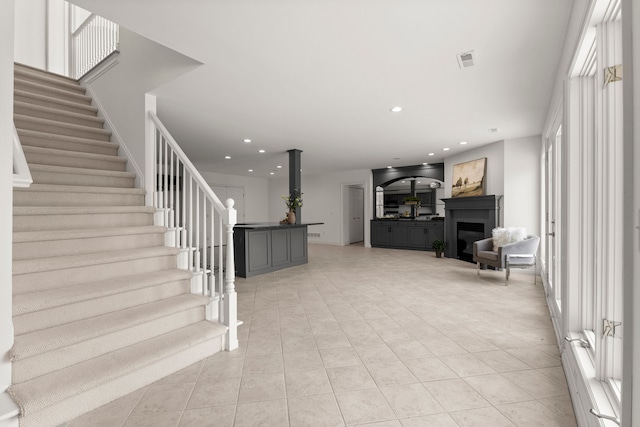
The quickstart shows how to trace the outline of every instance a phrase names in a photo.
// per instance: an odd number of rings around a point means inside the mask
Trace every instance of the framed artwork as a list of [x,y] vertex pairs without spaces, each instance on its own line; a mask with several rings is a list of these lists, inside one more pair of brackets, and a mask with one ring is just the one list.
[[486,158],[479,159],[458,164],[453,166],[453,173],[451,198],[460,197],[479,196],[484,195],[485,191]]

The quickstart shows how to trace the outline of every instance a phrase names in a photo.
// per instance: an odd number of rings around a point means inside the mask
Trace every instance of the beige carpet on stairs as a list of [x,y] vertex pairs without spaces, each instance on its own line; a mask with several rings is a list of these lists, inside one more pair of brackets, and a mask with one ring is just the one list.
[[153,209],[144,206],[144,191],[134,188],[135,175],[126,171],[126,159],[118,157],[118,144],[111,142],[109,131],[103,128],[104,121],[79,82],[16,63],[14,119],[34,181],[31,188],[14,190],[13,275],[13,307],[15,342],[11,352],[13,381],[8,391],[21,409],[20,426],[56,426],[181,369],[222,349],[226,327],[204,319],[208,298],[189,293],[190,273],[177,269],[176,249],[164,247],[165,228],[153,226]]

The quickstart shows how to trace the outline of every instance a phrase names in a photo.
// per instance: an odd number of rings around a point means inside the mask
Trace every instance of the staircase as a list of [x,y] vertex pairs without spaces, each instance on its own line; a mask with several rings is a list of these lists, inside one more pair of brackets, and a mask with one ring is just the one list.
[[56,426],[185,367],[222,349],[227,328],[218,323],[205,320],[205,305],[209,303],[209,297],[190,293],[190,272],[176,268],[178,249],[163,246],[166,228],[153,225],[154,208],[144,206],[144,190],[134,188],[135,175],[125,171],[126,160],[118,156],[118,145],[112,142],[83,87],[73,80],[16,64],[14,120],[34,182],[30,188],[14,189],[13,228],[13,315],[15,342],[11,352],[13,379],[9,392],[21,409],[20,426]]

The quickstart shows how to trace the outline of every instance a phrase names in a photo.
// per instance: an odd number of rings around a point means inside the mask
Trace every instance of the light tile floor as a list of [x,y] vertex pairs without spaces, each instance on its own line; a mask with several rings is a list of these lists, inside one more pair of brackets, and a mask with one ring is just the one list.
[[472,427],[529,426],[564,427],[576,424],[542,287],[526,271],[516,271],[505,288],[503,272],[484,271],[477,277],[474,264],[451,259],[438,259],[430,252],[372,249],[357,245],[345,247],[309,245],[309,264],[249,279],[237,278],[239,317],[244,323],[239,332],[240,348],[232,352],[222,352],[71,422],[68,427],[93,426],[217,426],[279,426]]

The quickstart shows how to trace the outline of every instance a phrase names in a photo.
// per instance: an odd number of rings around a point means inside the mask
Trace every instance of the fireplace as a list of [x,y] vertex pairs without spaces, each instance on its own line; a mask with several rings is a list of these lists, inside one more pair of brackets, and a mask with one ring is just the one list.
[[443,199],[445,206],[445,257],[456,258],[472,261],[472,242],[491,236],[491,232],[498,224],[498,215],[499,209],[498,204],[499,198],[494,195],[485,196],[463,197]]
[[473,262],[473,242],[484,238],[484,223],[468,222],[457,222],[457,237],[456,241],[457,249],[456,254],[458,259],[470,262]]

